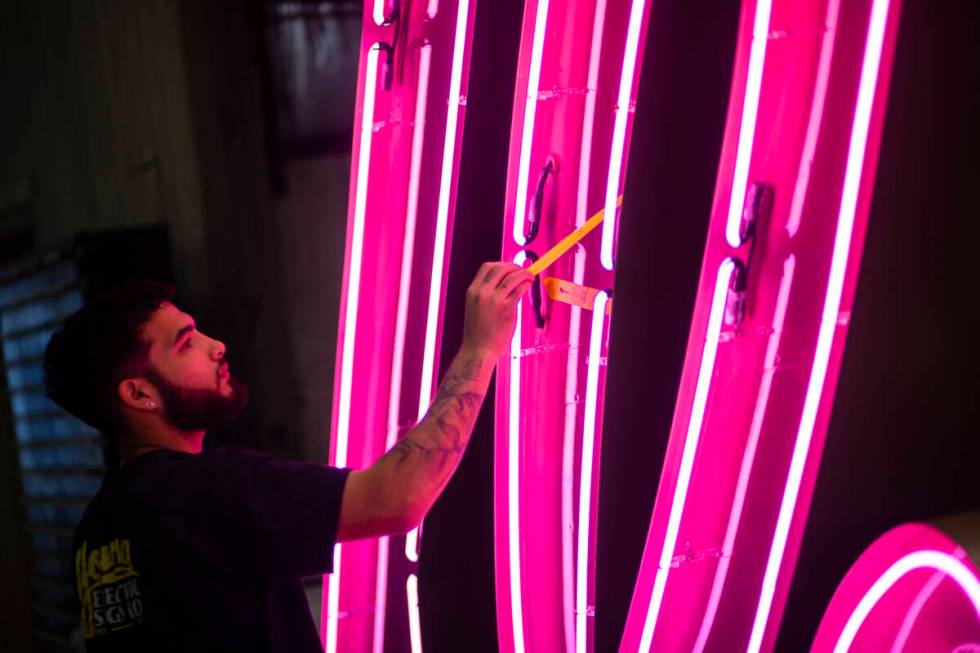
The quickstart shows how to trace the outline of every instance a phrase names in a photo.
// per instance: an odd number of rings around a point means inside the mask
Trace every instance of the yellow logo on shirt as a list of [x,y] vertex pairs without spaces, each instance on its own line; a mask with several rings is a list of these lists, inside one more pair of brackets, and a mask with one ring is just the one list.
[[82,605],[81,618],[83,633],[86,639],[134,626],[143,623],[143,606],[139,583],[140,575],[133,569],[130,542],[125,539],[114,539],[109,543],[89,551],[87,541],[83,541],[80,548],[76,551],[75,562],[78,595]]

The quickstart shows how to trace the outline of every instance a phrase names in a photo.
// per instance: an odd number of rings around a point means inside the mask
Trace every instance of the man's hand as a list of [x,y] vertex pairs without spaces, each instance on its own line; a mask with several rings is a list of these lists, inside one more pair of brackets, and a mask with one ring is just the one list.
[[534,276],[519,266],[504,262],[489,262],[482,265],[467,292],[463,347],[486,352],[494,358],[498,358],[508,350],[516,323],[517,304],[533,282]]
[[467,292],[463,345],[440,383],[438,391],[424,419],[401,438],[393,448],[367,469],[350,472],[344,492],[338,529],[338,542],[405,532],[418,525],[440,494],[454,472],[467,445],[497,361],[508,349],[515,328],[517,303],[530,286],[534,276],[517,266],[507,263],[484,263]]

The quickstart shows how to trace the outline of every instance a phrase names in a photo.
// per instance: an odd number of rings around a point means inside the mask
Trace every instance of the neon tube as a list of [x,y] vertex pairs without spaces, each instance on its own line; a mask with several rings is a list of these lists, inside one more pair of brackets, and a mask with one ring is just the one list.
[[[347,464],[354,350],[357,320],[368,182],[379,52],[376,43],[368,49],[367,57],[361,126],[361,138],[358,150],[358,164],[356,178],[354,218],[351,237],[351,250],[343,335],[340,391],[338,405],[338,417],[333,465],[344,468]],[[339,612],[339,590],[341,578],[342,545],[336,544],[334,550],[334,564],[332,577],[328,578],[328,616],[325,632],[325,649],[327,653],[334,653],[337,649],[337,636]]]
[[847,653],[860,628],[870,612],[889,589],[899,580],[908,573],[918,569],[935,569],[945,574],[957,583],[966,595],[980,619],[980,582],[969,568],[960,560],[950,554],[934,550],[921,550],[905,555],[890,566],[875,582],[859,602],[843,628],[834,649],[834,653]]
[[598,397],[598,389],[602,339],[606,306],[609,294],[601,290],[595,297],[593,309],[587,370],[582,456],[580,476],[576,589],[576,651],[583,653],[587,650],[586,645],[588,601],[588,573],[592,488],[592,481]]
[[[386,451],[395,445],[398,434],[407,318],[418,206],[421,161],[423,152],[431,55],[431,44],[426,43],[419,50],[419,72],[414,119],[404,243],[402,252],[391,382],[388,407],[388,430],[386,440]],[[387,578],[389,555],[389,537],[384,537],[379,540],[377,568],[373,649],[374,653],[383,653],[384,627],[386,614]]]
[[722,547],[722,556],[719,561],[705,613],[693,651],[699,653],[704,650],[713,625],[726,577],[743,508],[749,481],[776,368],[776,359],[781,339],[789,296],[795,270],[795,258],[791,253],[785,261],[778,291],[772,326],[764,358],[764,370],[741,465],[728,524]]
[[[520,382],[522,319],[522,302],[518,302],[517,307],[516,327],[511,342],[510,359],[508,438],[508,550],[511,614],[515,653],[524,653],[525,648],[524,637],[520,558],[520,507],[519,503],[520,445]],[[522,250],[515,255],[513,262],[521,267],[526,260],[526,253]]]
[[629,116],[640,36],[645,0],[633,0],[631,8],[623,61],[614,128],[605,201],[605,213],[606,217],[603,221],[600,255],[601,263],[606,270],[613,270],[613,246],[615,226],[617,222],[617,208],[620,180],[624,155],[626,131]]
[[791,239],[796,233],[800,222],[815,150],[821,126],[836,32],[840,0],[829,0],[824,23],[825,29],[822,41],[813,101],[811,106],[797,180],[794,189],[786,229]]
[[[563,525],[563,599],[566,650],[571,650],[576,641],[576,578],[573,574],[573,539],[572,492],[574,480],[571,468],[574,457],[574,437],[576,433],[578,366],[570,359],[566,374],[566,416],[563,452],[563,491],[562,495]],[[587,219],[592,145],[602,38],[605,20],[606,0],[597,0],[594,17],[587,78],[588,93],[584,110],[577,193],[575,227],[581,227]],[[578,352],[580,341],[581,308],[573,306],[570,313],[570,352]],[[578,285],[584,284],[585,249],[579,245],[574,254],[573,282]]]
[[434,379],[435,341],[438,328],[438,315],[442,293],[442,284],[453,168],[455,156],[463,63],[469,0],[459,0],[454,43],[447,119],[440,180],[436,229],[428,305],[422,376],[418,415],[420,421],[429,407]]
[[601,53],[602,34],[604,29],[606,6],[606,0],[597,0],[592,35],[587,82],[588,94],[586,98],[582,131],[583,137],[579,165],[579,179],[577,191],[576,214],[576,227],[580,227],[587,219],[591,158],[595,110],[597,99],[598,76]]
[[715,285],[691,412],[679,471],[674,493],[662,550],[640,642],[639,651],[649,651],[657,622],[686,498],[703,421],[720,334],[728,290],[734,268],[734,261],[727,257],[720,265]]
[[768,34],[772,0],[759,0],[756,4],[753,27],[753,35],[739,134],[726,230],[726,240],[731,247],[739,247],[741,243],[740,227],[742,211],[746,193],[749,167],[752,153]]
[[416,563],[419,561],[418,542],[419,528],[417,527],[406,533],[405,548],[405,554],[407,559]]
[[513,225],[513,235],[515,243],[522,246],[526,244],[524,232],[527,204],[529,170],[532,141],[538,96],[543,53],[543,45],[549,4],[549,0],[539,0],[537,5],[529,70],[528,86],[526,94],[519,165],[515,198],[515,211]]
[[815,354],[799,427],[761,590],[760,597],[747,651],[753,653],[760,650],[789,533],[826,376],[830,353],[839,312],[857,205],[874,97],[877,86],[889,0],[874,0],[872,7],[846,166],[842,196],[826,294]]
[[435,17],[438,12],[439,6],[439,0],[429,0],[426,11],[427,18],[431,20]]
[[[573,499],[575,439],[577,432],[577,411],[578,363],[573,357],[578,355],[580,344],[580,330],[582,309],[573,304],[570,308],[569,347],[569,360],[566,368],[565,399],[566,410],[562,457],[562,563],[563,615],[566,650],[573,651],[575,639],[575,584],[573,530],[574,526]],[[573,282],[580,286],[584,283],[584,271],[587,253],[580,243],[575,249],[573,263]]]
[[[435,379],[434,371],[438,325],[438,316],[441,299],[453,169],[456,149],[463,65],[466,40],[466,30],[469,13],[469,0],[458,0],[446,124],[437,209],[437,215],[430,283],[423,358],[423,364],[418,415],[420,421],[428,408]],[[406,556],[415,563],[418,559],[419,527],[415,527],[406,537]],[[410,622],[419,620],[417,600],[408,604]]]
[[422,649],[420,621],[419,615],[418,580],[416,574],[410,574],[407,579],[406,589],[409,611],[409,622],[410,644],[412,653],[420,653]]
[[376,25],[379,26],[383,25],[386,19],[385,10],[385,0],[375,0],[373,7],[373,19]]

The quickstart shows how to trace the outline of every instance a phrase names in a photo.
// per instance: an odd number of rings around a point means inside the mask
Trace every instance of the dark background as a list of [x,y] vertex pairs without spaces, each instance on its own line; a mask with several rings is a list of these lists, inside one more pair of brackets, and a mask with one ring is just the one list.
[[[255,446],[285,458],[325,460],[346,219],[352,101],[359,32],[359,2],[265,3],[245,1],[6,0],[0,20],[0,267],[70,242],[79,233],[166,224],[180,300],[206,331],[226,340],[231,362],[251,386],[256,401],[235,428],[213,434],[212,443]],[[862,267],[831,424],[805,536],[777,650],[805,651],[834,588],[852,561],[876,537],[895,524],[978,508],[976,326],[973,240],[978,171],[980,21],[971,2],[905,1]],[[625,619],[669,428],[707,226],[730,82],[739,3],[656,0],[646,52],[624,201],[626,213],[645,217],[623,223],[604,435],[598,569],[597,650],[614,651]],[[480,0],[477,15],[442,357],[445,366],[462,332],[462,291],[481,261],[498,257],[513,84],[523,3],[518,0]],[[427,520],[421,570],[423,627],[426,651],[496,650],[492,562],[492,419],[487,405],[460,470]],[[32,634],[30,573],[12,434],[0,431],[0,582],[6,593],[0,625],[5,650],[41,651]],[[297,60],[328,61],[300,80]]]

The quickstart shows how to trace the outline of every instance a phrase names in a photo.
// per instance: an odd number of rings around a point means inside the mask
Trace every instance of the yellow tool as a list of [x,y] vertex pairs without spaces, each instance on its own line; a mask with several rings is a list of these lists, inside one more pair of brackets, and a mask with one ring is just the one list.
[[[553,277],[543,278],[542,283],[548,296],[553,300],[577,306],[589,310],[593,310],[596,294],[601,291],[597,289],[577,284]],[[613,299],[609,299],[605,307],[605,315],[611,315]]]
[[[586,222],[560,241],[527,268],[530,273],[537,275],[565,253],[602,222],[604,217],[604,208],[590,218]],[[621,207],[623,198],[621,194],[617,200],[617,207]]]

